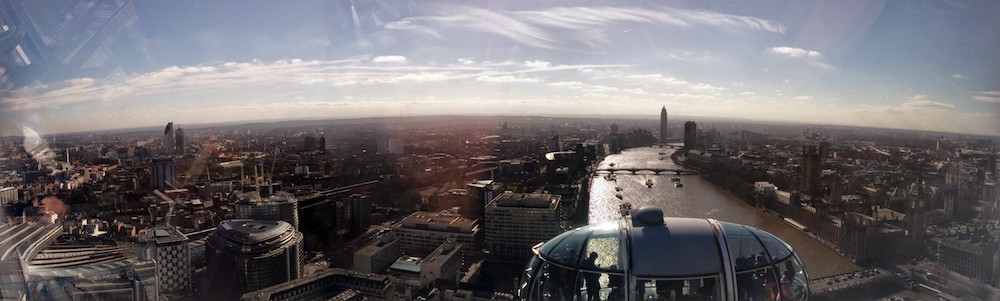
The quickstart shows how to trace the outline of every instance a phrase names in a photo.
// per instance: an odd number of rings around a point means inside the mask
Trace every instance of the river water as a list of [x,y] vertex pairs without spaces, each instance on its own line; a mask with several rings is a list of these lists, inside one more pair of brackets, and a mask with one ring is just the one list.
[[[809,276],[813,279],[860,270],[861,268],[808,235],[776,218],[761,211],[733,195],[696,175],[677,175],[684,187],[676,187],[669,178],[676,176],[672,173],[658,175],[641,173],[637,175],[627,174],[616,174],[617,181],[607,181],[602,174],[593,177],[590,194],[589,222],[593,224],[617,219],[619,205],[624,201],[631,202],[636,209],[648,205],[662,208],[665,216],[708,218],[753,226],[774,234],[791,245],[805,263]],[[681,168],[668,158],[674,150],[667,148],[648,147],[628,149],[619,154],[607,156],[601,163],[601,167],[609,167],[612,162],[615,168],[644,167],[657,168]],[[650,188],[646,186],[647,179],[651,179],[655,185]],[[616,194],[622,194],[622,200],[617,199]],[[616,191],[616,187],[621,187],[621,191]]]

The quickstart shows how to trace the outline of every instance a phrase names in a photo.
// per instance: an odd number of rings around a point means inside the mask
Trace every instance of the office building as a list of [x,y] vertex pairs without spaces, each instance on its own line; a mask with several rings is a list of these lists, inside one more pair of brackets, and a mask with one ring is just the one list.
[[480,180],[466,184],[473,192],[469,197],[469,203],[461,208],[462,215],[467,218],[480,221],[485,220],[485,208],[488,203],[493,200],[498,193],[502,192],[504,184],[500,182],[491,180]]
[[557,135],[553,135],[550,139],[548,145],[548,147],[549,151],[554,152],[562,151],[562,142],[559,136]]
[[410,256],[426,256],[446,241],[450,239],[465,246],[464,255],[468,258],[474,255],[474,247],[476,243],[476,237],[480,234],[480,229],[475,220],[468,219],[455,212],[447,211],[431,212],[418,211],[406,217],[392,228],[399,241],[403,254]]
[[185,138],[184,130],[178,127],[175,131],[175,145],[174,143],[175,151],[174,155],[180,156],[184,155],[186,143]]
[[485,215],[486,241],[491,252],[489,259],[493,260],[523,263],[531,256],[531,247],[537,244],[548,240],[561,233],[559,209],[560,195],[516,193],[507,191],[499,195],[487,206]]
[[316,138],[310,135],[306,135],[304,138],[303,147],[303,151],[312,151],[316,149]]
[[368,300],[401,300],[403,296],[397,295],[396,288],[390,276],[368,273],[362,273],[336,268],[329,270],[312,277],[299,279],[275,285],[255,291],[247,293],[242,296],[242,301],[275,301],[308,300],[329,300],[349,290],[357,291]]
[[381,136],[377,138],[377,150],[378,154],[383,155],[399,155],[404,153],[404,144],[403,140],[391,138],[387,136]]
[[380,273],[386,270],[397,259],[402,256],[402,252],[399,241],[392,232],[387,232],[376,238],[373,241],[354,252],[353,270],[366,273]]
[[187,237],[173,226],[159,226],[139,231],[137,239],[143,245],[138,253],[140,259],[156,261],[156,273],[158,280],[159,293],[182,293],[189,292],[192,287],[192,279],[191,256]]
[[207,281],[204,286],[207,298],[223,300],[234,300],[240,298],[242,294],[300,278],[302,268],[302,234],[294,229],[290,224],[282,221],[240,220],[228,220],[222,222],[206,240]]
[[176,160],[171,156],[164,156],[162,157],[157,157],[152,159],[150,165],[150,185],[152,189],[171,189],[175,187],[176,183]]
[[660,115],[660,143],[666,143],[668,138],[668,115],[667,111],[664,106],[661,110]]
[[697,148],[697,124],[693,121],[687,121],[684,125],[684,149],[693,149]]
[[353,234],[361,234],[367,231],[371,224],[372,205],[369,197],[361,194],[353,194],[347,198],[350,214],[350,229]]
[[164,129],[164,133],[162,139],[162,145],[164,149],[163,154],[166,156],[173,156],[176,154],[175,145],[176,141],[175,136],[175,130],[173,122],[169,122]]
[[446,242],[425,257],[403,256],[398,258],[388,269],[388,274],[392,275],[403,282],[418,283],[417,290],[428,285],[438,279],[455,280],[462,265],[462,257],[460,253],[462,245],[451,242]]
[[0,190],[0,206],[2,206],[15,202],[19,200],[18,191],[17,187],[2,187]]
[[259,193],[255,192],[249,192],[238,195],[238,199],[234,206],[237,219],[246,219],[276,221],[283,221],[292,225],[294,229],[299,230],[298,200],[290,193],[279,191],[268,197],[261,197]]

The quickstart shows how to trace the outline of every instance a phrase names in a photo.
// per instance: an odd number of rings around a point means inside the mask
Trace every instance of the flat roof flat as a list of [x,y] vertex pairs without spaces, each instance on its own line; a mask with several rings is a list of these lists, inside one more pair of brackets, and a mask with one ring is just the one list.
[[512,207],[535,208],[548,208],[553,209],[557,207],[562,196],[549,194],[527,193],[515,193],[507,191],[499,195],[490,203],[489,207]]

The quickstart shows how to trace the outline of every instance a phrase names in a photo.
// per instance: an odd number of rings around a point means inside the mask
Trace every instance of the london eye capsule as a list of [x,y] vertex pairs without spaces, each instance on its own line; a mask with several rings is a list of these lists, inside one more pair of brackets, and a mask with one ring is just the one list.
[[526,267],[518,285],[516,293],[520,300],[804,300],[809,299],[808,278],[802,262],[790,246],[770,233],[748,226],[709,219],[663,217],[660,208],[643,207],[620,221],[586,226],[571,230],[533,247],[534,255]]

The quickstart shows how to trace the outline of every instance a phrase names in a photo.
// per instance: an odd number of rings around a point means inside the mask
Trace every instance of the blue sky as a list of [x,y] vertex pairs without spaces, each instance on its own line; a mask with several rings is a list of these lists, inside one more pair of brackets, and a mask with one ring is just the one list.
[[85,77],[37,84],[6,93],[0,104],[3,119],[32,125],[48,133],[158,125],[171,121],[184,124],[247,120],[448,114],[562,115],[647,114],[654,119],[663,105],[674,115],[726,117],[818,124],[852,125],[1000,135],[1000,20],[1000,4],[995,1],[912,1],[413,1],[354,1],[358,27],[348,1],[307,1],[291,5],[261,1],[138,3],[137,31],[142,33],[141,54],[124,60],[130,75],[113,82]]

